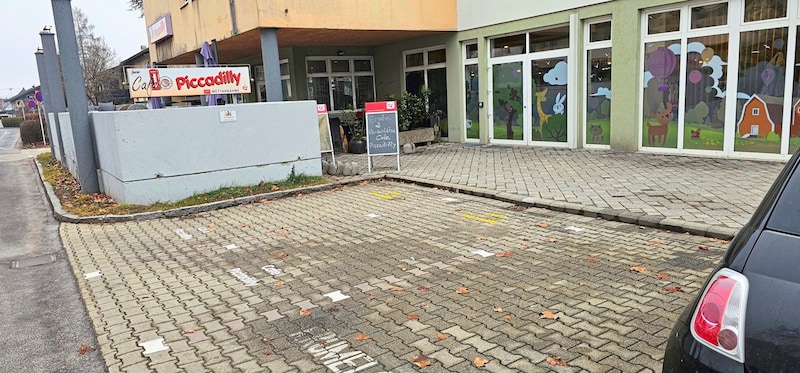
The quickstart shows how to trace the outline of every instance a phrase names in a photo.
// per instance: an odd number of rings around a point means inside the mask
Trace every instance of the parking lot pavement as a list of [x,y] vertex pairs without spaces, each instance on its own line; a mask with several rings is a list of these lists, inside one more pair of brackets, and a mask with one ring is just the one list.
[[[412,185],[381,181],[177,218],[107,224],[61,224],[61,234],[96,332],[103,356],[111,372],[241,372],[279,372],[546,371],[660,371],[663,348],[673,322],[724,251],[725,242],[535,208],[523,209],[507,203]],[[543,318],[544,311],[551,311],[557,319]]]

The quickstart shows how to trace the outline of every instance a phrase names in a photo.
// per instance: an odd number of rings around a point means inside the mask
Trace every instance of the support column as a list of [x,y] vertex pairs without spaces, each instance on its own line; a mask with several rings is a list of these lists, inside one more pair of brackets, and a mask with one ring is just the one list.
[[612,24],[613,45],[617,47],[612,48],[612,74],[611,91],[613,92],[611,102],[611,118],[610,143],[611,149],[626,152],[635,152],[639,150],[640,139],[641,109],[639,105],[639,98],[642,94],[639,78],[643,72],[638,57],[641,52],[641,16],[638,8],[625,2],[615,3]]
[[54,136],[57,142],[59,151],[58,154],[52,153],[59,161],[64,162],[64,149],[61,130],[58,113],[62,112],[66,112],[66,107],[64,89],[58,59],[55,40],[55,35],[49,31],[44,31],[40,33],[42,43],[43,53],[43,59],[46,75],[47,85],[49,89],[49,98],[45,95],[45,106],[48,114],[53,112],[54,116],[53,124],[55,129]]
[[40,84],[40,90],[42,94],[44,104],[44,119],[48,125],[48,132],[50,139],[49,143],[52,156],[56,158],[56,155],[53,138],[53,133],[54,133],[51,122],[48,115],[50,96],[48,83],[44,63],[44,58],[42,49],[40,49],[35,52],[35,56],[39,78]]
[[266,101],[270,102],[283,101],[283,92],[281,87],[280,60],[277,39],[277,30],[273,28],[261,28],[260,33],[262,57],[264,72],[264,76],[266,88]]
[[71,0],[51,0],[59,47],[61,64],[63,72],[76,155],[78,170],[78,178],[82,192],[89,194],[100,192],[92,133],[89,123],[88,102],[83,74],[78,54],[78,46],[75,31]]

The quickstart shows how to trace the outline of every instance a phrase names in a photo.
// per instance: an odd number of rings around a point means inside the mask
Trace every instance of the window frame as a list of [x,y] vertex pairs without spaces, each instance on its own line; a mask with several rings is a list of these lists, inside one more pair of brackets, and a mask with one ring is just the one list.
[[[375,83],[374,60],[373,56],[365,56],[360,55],[356,56],[307,56],[304,60],[304,65],[306,76],[306,87],[309,79],[323,77],[328,79],[328,96],[330,104],[328,109],[330,113],[340,113],[344,108],[336,108],[332,85],[332,79],[342,77],[349,77],[351,81],[353,93],[351,106],[357,111],[361,109],[357,107],[357,95],[356,77],[362,77],[366,76],[371,77],[372,85],[372,102],[376,99]],[[349,72],[332,72],[332,60],[349,60]],[[326,65],[326,72],[320,72],[308,73],[308,61],[325,61]],[[370,60],[370,71],[355,71],[355,60]],[[315,99],[309,93],[307,97],[311,100]],[[370,102],[368,98],[367,102]]]

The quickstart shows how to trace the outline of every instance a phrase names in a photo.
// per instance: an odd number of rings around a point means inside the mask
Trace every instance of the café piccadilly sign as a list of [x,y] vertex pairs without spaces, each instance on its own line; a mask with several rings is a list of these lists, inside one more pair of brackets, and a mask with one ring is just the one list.
[[248,67],[198,67],[196,68],[130,68],[126,69],[131,99],[132,98],[190,96],[216,94],[237,94],[250,93],[251,89],[249,71]]

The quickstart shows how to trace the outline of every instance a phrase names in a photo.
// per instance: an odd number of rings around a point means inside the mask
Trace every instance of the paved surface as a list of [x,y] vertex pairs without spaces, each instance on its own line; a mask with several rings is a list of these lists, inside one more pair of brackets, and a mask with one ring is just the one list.
[[[509,146],[443,143],[419,148],[422,152],[401,156],[402,166],[399,174],[448,184],[481,188],[490,193],[504,192],[529,197],[538,200],[567,202],[584,205],[738,229],[745,224],[782,168],[784,162],[774,162],[675,156],[582,149],[578,150]],[[394,156],[373,157],[378,172],[391,172],[397,168]],[[365,169],[366,155],[337,154],[337,160],[360,162]]]
[[[61,234],[102,348],[102,355],[111,372],[294,372],[535,371],[660,371],[663,348],[673,322],[725,250],[721,241],[535,208],[521,210],[508,203],[407,184],[378,182],[176,218],[105,224],[61,224]],[[464,182],[491,182],[481,176],[501,170],[474,162],[474,169],[464,170]],[[467,155],[457,146],[440,146],[426,155],[442,161]],[[520,158],[544,153],[505,149],[501,154]],[[426,176],[427,168],[415,169],[410,156],[405,170]],[[593,158],[585,152],[555,152],[566,157]],[[551,366],[547,358],[562,358],[566,366]],[[552,311],[559,320],[541,319],[542,311]],[[491,150],[473,155],[490,159],[498,155]],[[477,357],[488,361],[482,369],[473,365]],[[431,365],[421,369],[414,364],[415,355],[421,364],[428,360]],[[631,266],[644,267],[645,273],[630,271]],[[597,175],[617,175],[617,171],[606,170]],[[686,290],[672,293],[664,289],[676,287]],[[709,246],[709,251],[698,250],[699,243]]]
[[[77,353],[82,344],[96,348],[97,344],[68,261],[59,240],[59,224],[53,219],[31,158],[39,150],[23,151],[15,148],[19,134],[16,128],[0,129],[0,295],[0,328],[3,332],[0,341],[0,372],[104,372],[105,367],[99,352],[86,351],[82,356]],[[46,259],[41,265],[27,266],[36,263],[30,260],[40,257]],[[16,261],[21,268],[11,268]],[[56,259],[51,263],[50,256]]]

